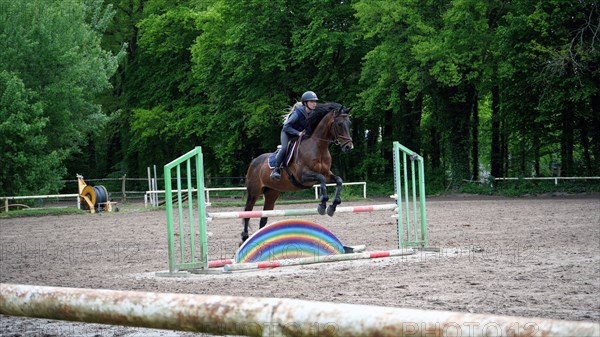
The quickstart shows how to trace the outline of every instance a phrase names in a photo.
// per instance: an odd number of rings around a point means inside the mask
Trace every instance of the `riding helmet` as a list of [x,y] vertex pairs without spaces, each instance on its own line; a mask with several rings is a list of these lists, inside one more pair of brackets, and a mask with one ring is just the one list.
[[312,91],[308,91],[304,93],[303,93],[301,97],[302,104],[303,102],[314,100],[314,101],[318,100],[318,98],[316,94]]

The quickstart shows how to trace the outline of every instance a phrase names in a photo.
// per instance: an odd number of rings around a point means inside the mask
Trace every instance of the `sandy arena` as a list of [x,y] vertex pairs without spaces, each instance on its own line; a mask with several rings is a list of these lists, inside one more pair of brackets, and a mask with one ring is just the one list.
[[[201,275],[184,278],[159,278],[153,273],[168,269],[165,210],[135,211],[124,209],[120,212],[110,213],[0,219],[0,282],[5,283],[125,290],[243,296],[292,298],[347,303],[584,321],[600,322],[600,195],[592,195],[509,198],[457,195],[427,198],[427,219],[429,226],[430,246],[443,248],[436,254],[410,259],[401,257],[308,265],[214,275]],[[0,315],[0,336],[207,336],[202,334],[5,316]],[[396,249],[396,225],[390,211],[358,214],[346,213],[333,216],[307,216],[302,218],[324,225],[346,245],[366,244],[368,250]],[[218,220],[208,224],[211,260],[231,258],[235,252],[241,230],[241,220]],[[342,206],[391,203],[391,198],[367,201],[345,202]],[[315,208],[316,204],[278,206],[278,209]],[[239,211],[241,208],[212,208],[213,211]],[[257,229],[258,219],[253,219],[253,231]]]

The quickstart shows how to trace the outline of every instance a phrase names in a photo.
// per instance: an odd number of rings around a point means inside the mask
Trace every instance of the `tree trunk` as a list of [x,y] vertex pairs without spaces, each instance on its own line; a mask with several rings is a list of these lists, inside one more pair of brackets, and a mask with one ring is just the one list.
[[573,159],[574,137],[573,126],[574,128],[574,114],[572,110],[566,109],[562,114],[562,125],[561,148],[561,172],[563,176],[571,176],[573,173]]
[[470,86],[468,95],[467,99],[467,103],[470,107],[471,115],[471,152],[472,174],[471,180],[478,181],[479,179],[479,157],[478,142],[479,128],[478,130],[479,122],[478,98],[478,94],[474,86]]
[[596,94],[591,97],[591,101],[592,113],[591,117],[592,121],[590,124],[591,128],[591,151],[593,156],[592,167],[591,165],[592,170],[591,175],[600,175],[600,94]]
[[540,143],[539,141],[535,141],[533,144],[534,160],[534,166],[535,176],[538,177],[540,176]]
[[590,153],[589,134],[588,123],[591,122],[582,116],[579,119],[579,125],[581,141],[581,144],[583,152],[583,160],[585,167],[585,174],[588,176],[593,176],[593,170],[592,161]]
[[463,184],[463,180],[469,178],[470,167],[469,162],[470,142],[469,123],[471,116],[471,112],[468,104],[464,101],[457,101],[457,97],[469,93],[460,90],[467,90],[463,87],[458,88],[446,88],[446,94],[444,94],[446,101],[446,120],[444,124],[439,126],[448,133],[448,143],[450,155],[450,166],[452,177],[452,186],[454,190],[458,190]]
[[502,118],[501,127],[501,143],[500,141],[501,146],[502,168],[501,177],[510,177],[510,172],[509,168],[510,164],[509,157],[509,151],[508,146],[509,148],[508,136],[506,126],[506,121]]
[[491,175],[494,177],[502,177],[502,160],[503,158],[502,153],[500,121],[500,107],[499,109],[500,100],[499,89],[497,85],[494,85],[491,90],[492,92],[492,115],[491,119],[492,123],[491,128]]
[[[393,139],[399,141],[408,148],[418,153],[421,153],[421,143],[420,134],[422,111],[422,95],[418,95],[415,101],[411,101],[403,99],[399,113],[397,114],[400,118],[394,121],[396,133],[397,137]],[[404,92],[400,94],[404,97]]]
[[[384,118],[381,122],[381,126],[382,132],[381,136],[382,142],[381,147],[382,155],[386,162],[393,162],[392,144],[395,140],[392,135],[393,133],[393,125],[394,113],[390,110],[386,110],[384,113]],[[393,168],[388,165],[384,166],[384,175],[389,175],[393,174]]]

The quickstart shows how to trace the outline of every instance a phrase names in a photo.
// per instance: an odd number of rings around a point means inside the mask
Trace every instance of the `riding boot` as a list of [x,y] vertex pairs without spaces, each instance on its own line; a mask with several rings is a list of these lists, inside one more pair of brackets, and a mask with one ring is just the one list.
[[281,178],[281,168],[280,166],[276,166],[278,167],[274,168],[270,175],[270,179],[275,181],[279,181]]
[[280,149],[276,157],[276,164],[274,170],[270,173],[270,178],[275,181],[279,181],[281,177],[281,168],[283,160],[284,155],[285,157],[285,153],[286,152],[281,149]]

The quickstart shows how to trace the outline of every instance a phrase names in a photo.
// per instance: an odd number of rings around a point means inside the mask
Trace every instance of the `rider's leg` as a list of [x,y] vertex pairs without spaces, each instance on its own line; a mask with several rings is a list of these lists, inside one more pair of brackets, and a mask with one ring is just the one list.
[[271,179],[276,181],[280,180],[281,176],[281,167],[287,151],[287,147],[289,140],[288,134],[282,131],[280,136],[281,144],[281,148],[277,154],[275,167],[270,176]]

